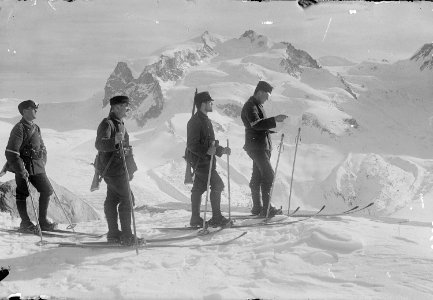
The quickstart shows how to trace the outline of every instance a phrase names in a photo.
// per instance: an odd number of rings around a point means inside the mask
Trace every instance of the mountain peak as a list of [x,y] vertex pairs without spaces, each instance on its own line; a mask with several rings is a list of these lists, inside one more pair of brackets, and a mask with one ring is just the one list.
[[251,43],[256,45],[260,47],[267,46],[269,46],[270,41],[269,40],[267,37],[256,33],[256,32],[252,30],[248,30],[244,32],[239,39],[242,40],[249,40]]
[[419,63],[420,63],[420,69],[421,71],[427,68],[429,69],[433,69],[433,43],[427,43],[422,46],[410,59],[411,61],[415,61]]

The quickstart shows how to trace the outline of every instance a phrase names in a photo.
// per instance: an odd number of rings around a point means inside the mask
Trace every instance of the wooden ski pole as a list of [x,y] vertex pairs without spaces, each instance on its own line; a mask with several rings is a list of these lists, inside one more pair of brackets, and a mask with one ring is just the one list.
[[[227,172],[228,190],[228,205],[229,221],[231,221],[231,202],[230,185],[230,156],[231,155],[227,154]],[[229,148],[229,139],[227,139],[227,148]]]
[[124,150],[123,141],[120,141],[120,150],[127,181],[128,193],[128,194],[131,210],[131,214],[133,223],[134,237],[135,246],[137,255],[139,254],[138,245],[138,241],[136,231],[135,216],[134,214],[133,203],[131,195],[131,190],[129,181],[130,179],[128,169],[126,163],[125,155]]
[[282,149],[283,146],[284,132],[281,136],[281,140],[279,145],[279,149],[278,156],[275,169],[275,172],[271,188],[267,210],[266,217],[266,222],[269,218],[269,213],[271,205],[271,201],[274,187],[276,177],[279,163],[280,156]]
[[69,223],[69,224],[66,229],[72,229],[73,232],[75,232],[74,227],[75,229],[76,224],[72,223],[72,218],[69,218],[69,217],[62,204],[59,197],[58,197],[56,192],[50,180],[48,179],[52,189],[55,197],[61,208],[66,218]]
[[297,152],[298,144],[300,140],[300,133],[301,129],[299,126],[298,130],[298,134],[296,138],[296,142],[295,149],[294,157],[292,169],[291,181],[290,186],[289,200],[288,205],[288,216],[290,213],[291,195],[292,193],[293,180],[295,167],[295,165]]
[[207,206],[209,198],[210,183],[212,168],[214,157],[214,155],[211,155],[211,158],[209,168],[207,183],[207,187],[206,196],[205,206],[203,222],[203,228],[201,232],[202,234],[206,234],[207,232],[206,224],[206,220]]
[[32,196],[30,189],[30,186],[28,178],[25,178],[26,183],[27,187],[30,197],[32,205],[36,220],[38,229],[38,231],[40,238],[40,242],[37,243],[37,245],[42,245],[46,244],[46,241],[43,240],[42,232],[39,220],[39,217],[37,213],[33,197]]

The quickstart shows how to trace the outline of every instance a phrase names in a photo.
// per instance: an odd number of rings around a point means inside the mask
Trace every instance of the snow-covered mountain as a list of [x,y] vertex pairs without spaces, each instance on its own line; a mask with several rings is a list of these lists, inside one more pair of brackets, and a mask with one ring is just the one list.
[[432,70],[433,68],[433,43],[429,43],[424,45],[410,58],[411,61],[415,61],[419,66],[420,70],[422,71],[425,69]]
[[[185,78],[189,72],[194,72],[194,67],[213,66],[226,73],[236,70],[227,70],[227,66],[239,68],[254,65],[270,68],[278,72],[284,72],[298,79],[305,68],[321,69],[319,65],[307,52],[296,48],[288,42],[275,43],[265,36],[258,34],[252,30],[248,30],[238,38],[230,39],[204,32],[200,37],[193,39],[183,44],[162,50],[156,61],[144,66],[138,78],[134,78],[131,70],[126,62],[119,62],[108,79],[105,88],[105,95],[103,101],[103,107],[107,105],[109,98],[119,94],[127,94],[132,100],[132,112],[130,117],[136,120],[139,126],[145,125],[148,120],[159,116],[164,108],[165,98],[165,91],[173,86],[176,82]],[[241,64],[231,62],[236,58],[241,59]],[[263,75],[258,74],[258,79]]]
[[[190,186],[184,184],[186,124],[191,115],[192,101],[195,89],[209,91],[215,100],[213,112],[209,115],[220,143],[224,145],[229,141],[232,152],[230,158],[231,212],[248,212],[251,199],[249,188],[252,162],[243,150],[244,130],[239,114],[242,105],[252,93],[259,79],[267,80],[275,87],[270,101],[264,104],[268,115],[287,114],[289,119],[277,125],[271,162],[275,167],[278,149],[281,153],[272,202],[287,211],[290,188],[293,188],[291,209],[300,206],[302,210],[316,210],[326,204],[325,212],[331,213],[374,202],[374,206],[356,216],[315,219],[280,227],[249,229],[248,235],[228,246],[189,249],[185,243],[183,248],[147,249],[136,256],[127,251],[117,252],[82,249],[58,249],[55,245],[35,246],[36,237],[0,234],[1,265],[13,265],[13,272],[4,284],[9,295],[19,288],[24,294],[48,293],[54,296],[64,295],[65,289],[74,298],[173,298],[173,290],[162,291],[161,286],[169,280],[178,298],[200,298],[219,299],[264,297],[323,298],[382,298],[399,296],[427,300],[433,291],[428,279],[431,250],[429,243],[433,193],[433,162],[431,158],[433,131],[432,76],[429,67],[420,70],[421,58],[390,63],[365,62],[358,64],[349,64],[336,56],[324,63],[287,42],[276,42],[251,30],[236,38],[229,38],[207,33],[190,41],[165,48],[149,57],[127,60],[118,63],[108,80],[104,90],[83,102],[42,104],[39,108],[36,121],[41,127],[48,153],[47,174],[90,204],[102,217],[104,208],[105,186],[93,193],[88,192],[93,173],[92,162],[96,153],[94,146],[97,125],[108,113],[107,99],[116,94],[125,92],[133,99],[132,112],[127,125],[139,169],[130,183],[137,203],[136,220],[137,232],[145,238],[175,236],[175,232],[164,235],[153,227],[183,226],[189,222]],[[14,122],[20,118],[16,109],[19,99],[0,99],[0,140],[6,141]],[[102,220],[77,224],[77,231],[106,233],[106,221]],[[228,179],[227,157],[216,158],[218,171],[225,184]],[[3,213],[0,219],[1,226],[11,228],[19,225],[19,220]],[[93,215],[86,205],[70,206],[89,221]],[[233,227],[211,238],[220,241],[240,233]],[[301,127],[301,137],[294,165],[295,137]],[[227,212],[228,188],[222,193],[222,209]],[[283,147],[276,148],[282,133],[286,133]],[[206,243],[208,238],[204,237],[193,242]],[[53,205],[55,215],[63,213]],[[288,274],[286,264],[293,265]],[[110,272],[114,262],[116,273]]]

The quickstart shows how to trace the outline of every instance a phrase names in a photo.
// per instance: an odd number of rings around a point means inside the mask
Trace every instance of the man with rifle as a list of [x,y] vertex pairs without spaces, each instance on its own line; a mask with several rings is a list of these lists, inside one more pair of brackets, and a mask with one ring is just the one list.
[[[95,146],[98,151],[97,157],[95,161],[95,167],[101,175],[103,173],[103,178],[107,185],[107,195],[104,204],[104,211],[108,225],[107,242],[118,243],[128,246],[132,246],[136,238],[131,229],[131,218],[133,206],[133,197],[128,180],[132,180],[134,172],[138,169],[133,157],[132,148],[129,144],[129,136],[124,125],[123,119],[129,110],[129,98],[126,96],[116,96],[110,99],[111,110],[108,117],[103,119],[97,130],[97,135]],[[120,221],[121,231],[118,227],[118,217]],[[137,239],[139,243],[143,243],[143,239]],[[125,165],[123,160],[127,161]]]
[[22,102],[18,105],[18,109],[23,118],[12,128],[6,149],[5,154],[7,161],[6,169],[11,172],[15,173],[16,189],[16,203],[18,212],[21,220],[19,231],[22,232],[39,234],[39,229],[36,225],[32,223],[27,212],[26,198],[30,195],[29,186],[29,181],[33,185],[40,194],[39,201],[39,218],[38,222],[41,230],[46,231],[52,231],[56,229],[57,224],[50,222],[47,218],[47,212],[51,194],[52,196],[53,190],[46,174],[45,167],[47,160],[47,152],[41,135],[41,131],[38,125],[33,122],[36,118],[38,106],[33,100],[27,100]]
[[[270,199],[270,194],[274,178],[274,172],[270,162],[272,147],[270,135],[272,133],[271,129],[276,127],[276,122],[282,122],[287,118],[286,114],[268,118],[263,107],[263,105],[269,98],[273,89],[271,85],[264,81],[259,81],[253,94],[244,105],[241,112],[241,118],[245,128],[245,142],[244,149],[253,162],[253,167],[252,176],[249,184],[251,191],[253,203],[253,207],[251,211],[252,215],[259,215],[263,217],[267,216],[267,211]],[[273,216],[277,214],[282,214],[282,210],[269,206],[269,216]]]
[[[220,207],[221,197],[221,193],[224,188],[224,184],[216,170],[216,161],[210,157],[216,155],[220,157],[224,154],[230,155],[231,151],[230,148],[219,146],[218,142],[215,138],[213,127],[211,121],[208,117],[208,113],[213,111],[213,100],[208,92],[202,92],[196,94],[194,98],[194,104],[197,109],[197,113],[193,114],[187,125],[187,139],[186,160],[194,169],[195,176],[191,192],[191,201],[192,215],[190,221],[192,227],[203,227],[203,220],[200,216],[201,195],[209,188],[207,185],[209,173],[209,168],[211,168],[210,177],[210,199],[212,210],[212,217],[208,223],[211,227],[224,226],[230,221],[222,215]],[[213,162],[211,167],[211,161]]]

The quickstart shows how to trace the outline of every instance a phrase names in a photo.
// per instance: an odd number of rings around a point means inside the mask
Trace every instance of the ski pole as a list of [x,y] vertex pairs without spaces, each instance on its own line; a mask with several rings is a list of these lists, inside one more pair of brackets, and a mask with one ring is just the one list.
[[60,206],[66,218],[69,223],[69,225],[65,228],[68,229],[73,229],[71,230],[75,233],[74,227],[77,225],[72,223],[72,218],[69,218],[69,217],[62,204],[59,197],[58,197],[56,192],[50,180],[49,182],[50,184],[56,199]]
[[298,130],[298,134],[296,138],[296,142],[295,149],[294,157],[292,169],[291,181],[290,186],[289,198],[288,207],[288,216],[290,213],[290,209],[291,199],[292,189],[293,181],[295,166],[296,157],[297,153],[298,143],[299,142],[301,138],[300,137],[300,133],[301,129],[299,126]]
[[126,163],[125,155],[124,150],[123,143],[124,142],[120,141],[120,150],[124,168],[126,176],[127,181],[128,193],[129,202],[130,202],[132,221],[133,221],[134,237],[134,241],[137,255],[139,254],[138,247],[138,243],[136,231],[135,217],[133,207],[133,203],[131,195],[131,190],[129,181],[130,179],[128,169]]
[[[227,172],[228,190],[228,205],[229,221],[231,221],[231,203],[230,186],[230,158],[229,160],[230,155],[228,154],[227,154]],[[229,148],[229,139],[227,139],[227,148]]]
[[280,156],[283,145],[284,133],[283,133],[281,137],[281,141],[280,142],[278,156],[276,164],[275,172],[271,188],[268,205],[267,209],[266,220],[267,221],[269,217],[269,213],[271,205],[271,202],[274,186],[277,173]]
[[37,243],[38,246],[46,244],[46,241],[43,240],[41,227],[40,224],[39,219],[34,202],[30,189],[30,186],[28,178],[25,178],[26,183],[27,187],[30,197],[33,209],[37,223],[39,236],[40,236],[40,242]]
[[211,158],[209,168],[207,183],[207,187],[206,196],[205,206],[203,222],[203,228],[201,232],[204,234],[208,233],[207,232],[206,226],[206,220],[207,206],[209,198],[210,181],[211,177],[212,168],[214,157],[214,155],[211,155]]

